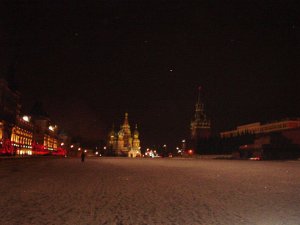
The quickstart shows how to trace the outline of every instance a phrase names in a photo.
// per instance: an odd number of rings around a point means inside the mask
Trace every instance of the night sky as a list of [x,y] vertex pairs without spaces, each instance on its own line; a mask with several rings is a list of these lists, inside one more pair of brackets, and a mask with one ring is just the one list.
[[189,135],[189,126],[194,113],[194,106],[197,98],[198,86],[202,86],[206,111],[215,132],[231,129],[238,125],[254,122],[279,120],[288,117],[300,117],[300,78],[299,47],[300,33],[298,1],[281,0],[271,1],[172,1],[120,0],[74,1],[54,0],[48,1],[2,0],[0,4],[1,13],[0,28],[0,74],[5,75],[10,64],[16,62],[14,71],[15,81],[22,96],[23,112],[29,112],[35,101],[41,101],[52,120],[72,135],[78,135],[90,139],[105,139],[113,123],[118,127],[123,121],[125,112],[128,112],[130,125],[138,124],[143,148],[164,144],[174,146]]

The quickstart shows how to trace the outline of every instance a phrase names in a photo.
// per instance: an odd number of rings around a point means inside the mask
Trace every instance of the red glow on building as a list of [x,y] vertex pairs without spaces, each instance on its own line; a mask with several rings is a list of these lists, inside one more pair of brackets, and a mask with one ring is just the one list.
[[58,147],[56,151],[52,151],[52,155],[59,156],[66,156],[67,152],[66,149],[59,147]]
[[14,154],[14,149],[10,140],[8,139],[2,139],[1,143],[2,145],[2,149],[1,147],[0,152],[1,154],[12,155]]

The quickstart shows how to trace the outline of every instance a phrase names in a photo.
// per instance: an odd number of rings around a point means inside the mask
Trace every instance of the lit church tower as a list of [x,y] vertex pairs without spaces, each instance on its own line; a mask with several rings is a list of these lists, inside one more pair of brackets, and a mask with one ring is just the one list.
[[137,124],[136,126],[132,136],[129,123],[128,120],[128,113],[125,113],[124,123],[120,126],[120,129],[118,133],[116,133],[113,126],[112,130],[109,132],[107,142],[108,149],[113,155],[120,156],[137,157],[141,157],[139,133],[137,129]]
[[132,148],[131,149],[128,153],[128,157],[140,157],[141,155],[140,146],[139,133],[137,129],[137,125],[136,124],[135,130],[133,134]]
[[118,135],[115,131],[114,126],[113,124],[112,128],[113,129],[109,132],[108,139],[107,149],[109,150],[111,154],[115,154],[115,150],[117,149],[117,143],[118,145],[117,141],[118,139]]
[[124,146],[126,148],[130,148],[131,146],[132,141],[131,137],[131,133],[130,126],[128,120],[128,113],[125,113],[125,117],[123,125],[120,127],[123,132]]
[[210,121],[207,117],[204,111],[204,105],[202,101],[201,103],[201,87],[199,87],[199,90],[197,102],[195,106],[195,109],[194,120],[192,120],[191,125],[191,139],[194,149],[196,145],[196,144],[199,139],[205,138],[209,138],[211,134],[211,125]]
[[117,149],[116,153],[118,156],[122,156],[124,154],[124,150],[126,150],[126,148],[124,148],[124,134],[123,130],[121,130],[118,132],[118,136]]

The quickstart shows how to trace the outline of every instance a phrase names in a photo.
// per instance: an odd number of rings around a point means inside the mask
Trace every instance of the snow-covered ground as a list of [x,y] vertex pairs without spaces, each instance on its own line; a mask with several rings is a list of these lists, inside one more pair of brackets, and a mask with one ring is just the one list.
[[45,158],[34,159],[0,160],[0,225],[27,225],[44,224],[67,225],[130,224],[169,224],[232,225],[300,225],[300,161],[273,162],[265,161],[247,161],[184,159],[140,159],[118,158],[87,158],[86,162],[81,163],[79,158],[61,158],[57,159]]

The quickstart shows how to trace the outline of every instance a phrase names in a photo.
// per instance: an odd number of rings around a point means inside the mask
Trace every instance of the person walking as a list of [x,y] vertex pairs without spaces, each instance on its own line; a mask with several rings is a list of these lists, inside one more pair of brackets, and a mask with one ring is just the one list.
[[81,156],[81,162],[84,162],[85,158],[85,153],[86,152],[82,151]]

